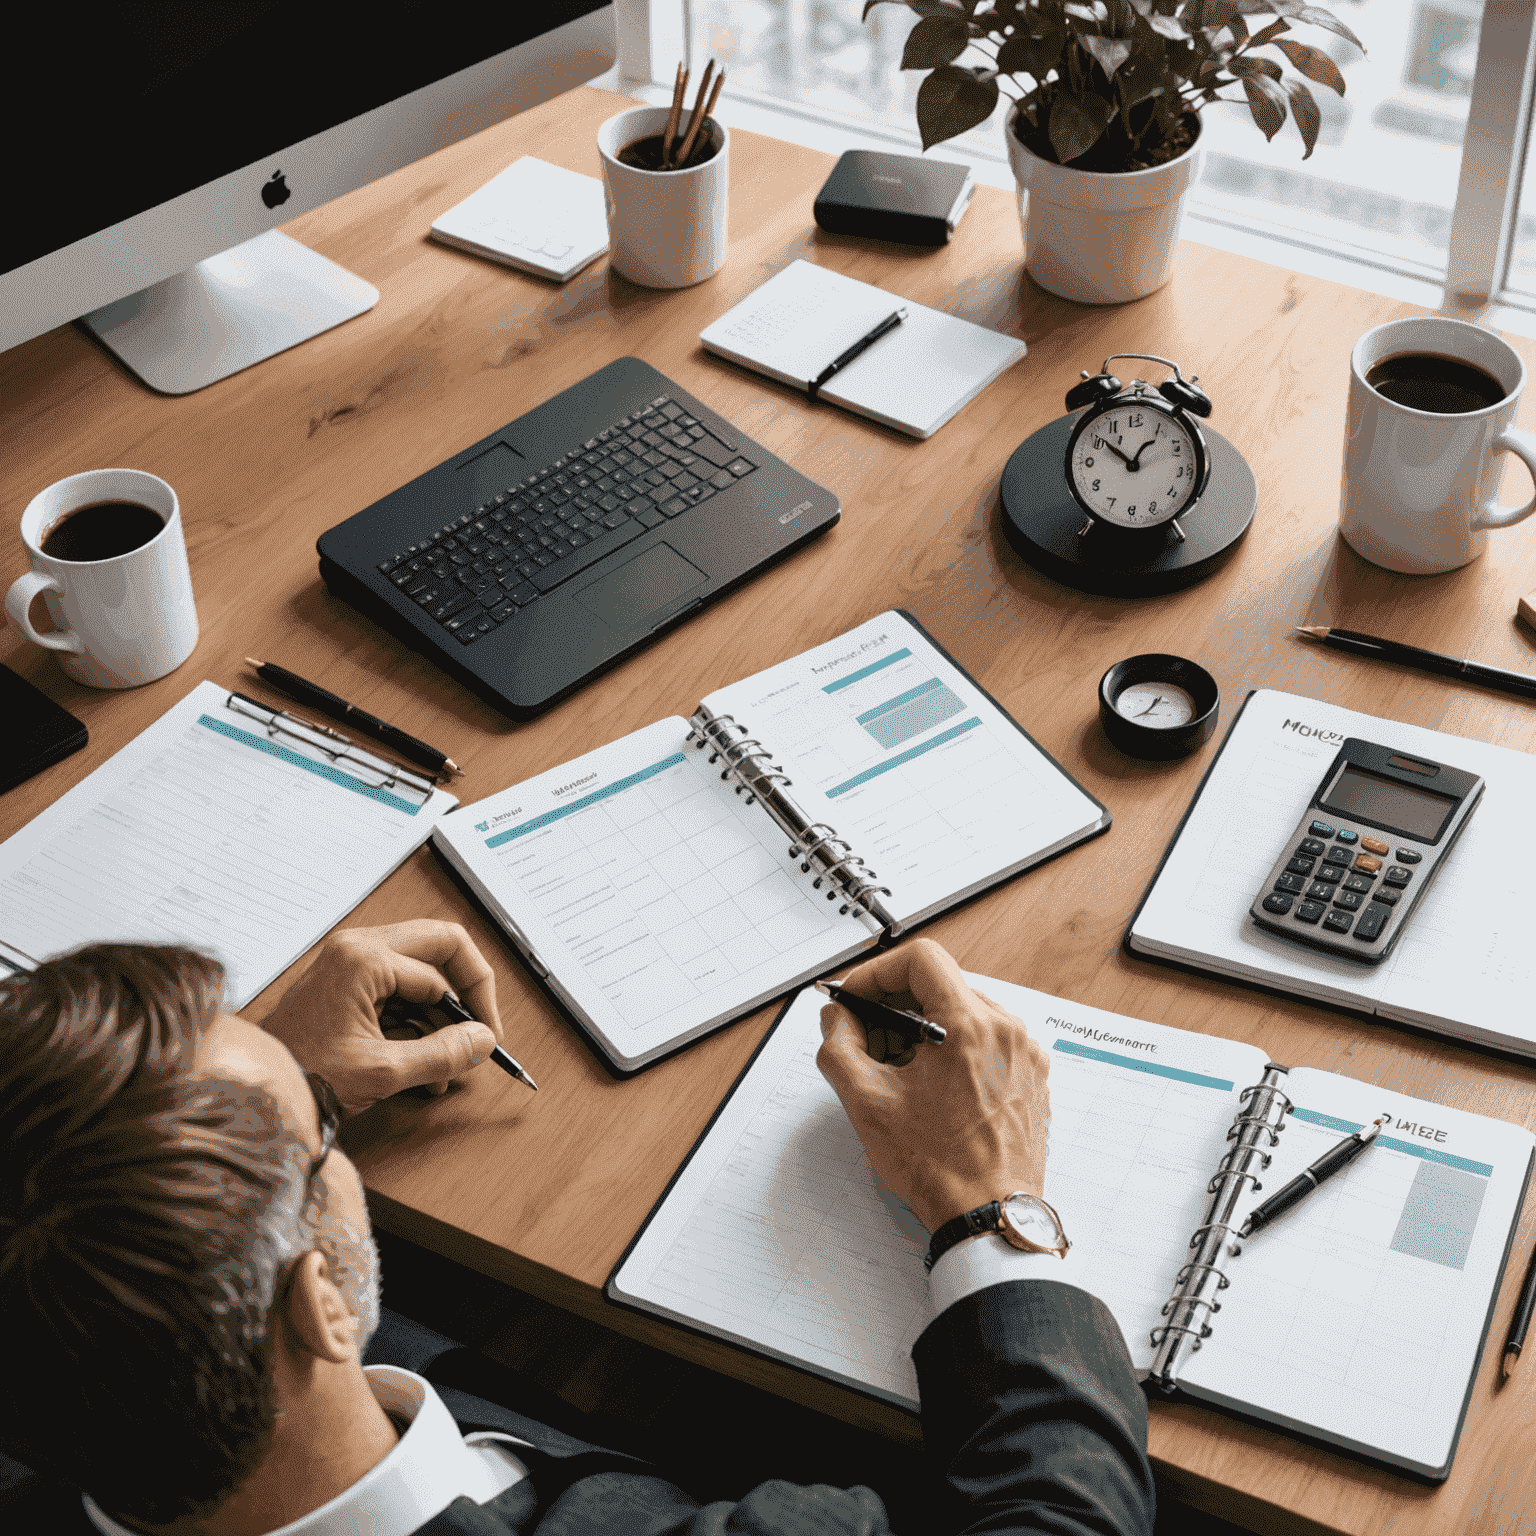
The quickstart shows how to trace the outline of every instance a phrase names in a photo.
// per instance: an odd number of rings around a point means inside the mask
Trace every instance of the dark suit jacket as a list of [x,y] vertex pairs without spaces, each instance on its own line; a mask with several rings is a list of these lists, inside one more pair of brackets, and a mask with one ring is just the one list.
[[[1047,1280],[993,1286],[953,1305],[923,1333],[913,1351],[919,1373],[926,1456],[945,1489],[943,1532],[1045,1532],[1057,1536],[1152,1536],[1154,1494],[1146,1451],[1147,1412],[1115,1322],[1102,1304],[1074,1287]],[[495,1430],[516,1436],[536,1448],[519,1452],[531,1475],[482,1507],[463,1497],[417,1531],[418,1536],[764,1536],[876,1536],[915,1528],[868,1489],[763,1482],[737,1501],[701,1504],[646,1461],[593,1445],[440,1379],[455,1374],[448,1362],[467,1353],[446,1336],[390,1314],[369,1350],[369,1363],[394,1363],[429,1378],[464,1431]],[[10,1530],[95,1536],[76,1495],[25,1475],[0,1495],[0,1521]]]
[[[1146,1453],[1147,1412],[1116,1323],[1101,1303],[1074,1287],[1048,1280],[992,1286],[952,1306],[923,1333],[913,1350],[920,1381],[925,1449],[935,1475],[946,1484],[944,1532],[1047,1532],[1057,1536],[1151,1536],[1155,1498]],[[701,1505],[643,1461],[587,1444],[483,1399],[441,1384],[437,1389],[464,1430],[500,1430],[529,1441],[537,1450],[522,1454],[531,1475],[483,1507],[463,1497],[416,1532],[417,1536],[575,1536],[576,1532],[621,1536],[748,1536],[874,1536],[911,1529],[870,1490],[763,1482],[738,1502]],[[433,1378],[432,1335],[420,1329],[415,1343],[392,1349],[393,1362]]]

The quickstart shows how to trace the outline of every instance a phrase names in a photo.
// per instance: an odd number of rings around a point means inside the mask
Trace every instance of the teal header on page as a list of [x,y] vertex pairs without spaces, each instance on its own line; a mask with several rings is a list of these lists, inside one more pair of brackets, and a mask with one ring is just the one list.
[[[1381,1133],[1376,1140],[1376,1146],[1406,1153],[1432,1163],[1491,1178],[1495,1171],[1493,1166]],[[1319,1112],[1296,1107],[1292,1112],[1294,1119],[1348,1135],[1363,1130],[1363,1122],[1353,1122]]]
[[1053,1045],[1053,1050],[1060,1053],[1090,1059],[1187,1084],[1226,1092],[1230,1092],[1235,1086],[1234,1082],[1143,1059],[1091,1047],[1069,1039],[1057,1039]]
[[827,798],[835,798],[856,788],[962,735],[981,724],[978,716],[971,718],[937,735],[918,746],[884,761],[825,791]]
[[878,672],[884,668],[909,657],[911,653],[909,649],[903,648],[882,659],[867,666],[843,678],[824,686],[823,691],[827,694],[833,694]]
[[350,773],[323,762],[316,761],[263,737],[203,714],[199,717],[198,724],[222,736],[258,750],[372,800],[413,816],[421,810],[422,806],[414,804],[384,787],[367,784]]
[[675,753],[660,761],[577,800],[535,817],[526,822],[485,839],[486,848],[495,848],[520,837],[541,829],[575,813],[632,788],[685,761],[684,753]]

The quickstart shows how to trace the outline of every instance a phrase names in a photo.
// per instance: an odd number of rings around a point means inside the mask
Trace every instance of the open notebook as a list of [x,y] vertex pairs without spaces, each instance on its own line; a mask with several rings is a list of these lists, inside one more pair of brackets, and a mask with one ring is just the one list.
[[[1536,949],[1531,944],[1533,905],[1522,856],[1536,834],[1536,759],[1523,752],[1379,718],[1330,703],[1262,689],[1249,694],[1214,758],[1127,930],[1125,944],[1136,955],[1166,960],[1524,1055],[1536,1055]],[[1451,764],[1485,778],[1484,798],[1389,958],[1374,968],[1332,957],[1262,930],[1251,919],[1248,907],[1343,739],[1353,736]]]
[[919,922],[1109,827],[1110,816],[906,613],[888,612],[835,639],[708,696],[689,719],[664,719],[445,819],[433,842],[507,934],[554,1001],[620,1072],[633,1072]]
[[830,363],[900,307],[907,311],[906,319],[821,387],[819,397],[913,436],[927,439],[1027,352],[1024,342],[897,296],[811,262],[795,260],[700,333],[705,349],[803,391]]
[[[970,983],[1019,1017],[1050,1055],[1051,1122],[1045,1191],[1075,1248],[1051,1275],[1099,1295],[1119,1321],[1133,1363],[1157,1385],[1369,1457],[1433,1482],[1447,1476],[1536,1149],[1530,1131],[1317,1070],[1272,1068],[1261,1049],[1116,1015],[978,975]],[[928,1234],[875,1178],[840,1103],[815,1066],[822,996],[806,990],[782,1014],[610,1278],[609,1297],[908,1407],[918,1405],[911,1346],[932,1317],[922,1263]],[[1391,1125],[1350,1168],[1230,1256],[1219,1232],[1217,1272],[1197,1275],[1198,1235],[1229,1182],[1242,1186],[1228,1222],[1233,1231],[1262,1196],[1242,1174],[1247,1156],[1270,1194],[1346,1135],[1386,1113]]]
[[458,802],[421,776],[208,682],[202,682],[146,730],[0,846],[0,964],[15,969],[87,942],[120,941],[185,944],[212,951],[226,966],[226,1000],[232,1009],[244,1007],[424,842],[438,818]]

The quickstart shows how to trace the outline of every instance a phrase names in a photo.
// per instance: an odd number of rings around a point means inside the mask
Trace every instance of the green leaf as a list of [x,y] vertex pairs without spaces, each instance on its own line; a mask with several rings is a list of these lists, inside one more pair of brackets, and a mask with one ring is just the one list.
[[1297,70],[1308,78],[1331,88],[1341,97],[1345,94],[1346,82],[1334,61],[1323,51],[1294,41],[1282,40],[1275,43]]
[[1021,30],[1016,30],[1001,44],[996,61],[998,72],[1005,74],[1025,73],[1038,82],[1042,81],[1051,68],[1058,66],[1066,33],[1043,37],[1034,37]]
[[1359,48],[1363,55],[1366,51],[1364,46],[1350,29],[1321,7],[1305,5],[1295,14],[1297,19],[1323,28],[1332,32]]
[[1101,26],[1108,21],[1108,12],[1100,0],[1066,0],[1061,9],[1067,17]]
[[1253,119],[1269,141],[1285,123],[1287,109],[1287,93],[1281,85],[1265,74],[1250,74],[1241,78]]
[[1167,85],[1172,85],[1167,66],[1167,56],[1169,52],[1159,39],[1154,44],[1138,49],[1120,69],[1116,78],[1117,88],[1123,108],[1127,111],[1141,102],[1156,95]]
[[1280,19],[1263,28],[1251,37],[1249,47],[1262,46],[1271,42],[1278,36],[1289,30],[1289,25],[1285,20]]
[[964,52],[970,41],[969,31],[965,20],[957,16],[926,17],[918,21],[907,37],[900,66],[902,70],[931,68],[951,63]]
[[1242,78],[1257,75],[1263,75],[1275,80],[1280,80],[1282,72],[1281,67],[1273,61],[1265,58],[1233,57],[1226,66],[1233,75]]
[[922,82],[917,95],[916,112],[924,149],[951,138],[987,120],[996,106],[999,90],[996,79],[979,80],[971,70],[948,64],[934,69]]
[[1096,95],[1081,97],[1059,92],[1052,99],[1047,127],[1048,137],[1060,163],[1066,165],[1089,151],[1102,135],[1113,114],[1112,106],[1107,100]]
[[1293,116],[1306,148],[1302,159],[1309,158],[1316,144],[1321,122],[1321,114],[1310,91],[1302,82],[1291,80],[1283,83],[1289,97]]
[[1185,23],[1177,17],[1154,14],[1145,17],[1146,22],[1151,29],[1162,37],[1174,40],[1188,39],[1191,33]]
[[1079,42],[1101,67],[1108,78],[1112,79],[1119,68],[1131,54],[1132,46],[1129,40],[1109,38],[1094,34],[1080,37]]

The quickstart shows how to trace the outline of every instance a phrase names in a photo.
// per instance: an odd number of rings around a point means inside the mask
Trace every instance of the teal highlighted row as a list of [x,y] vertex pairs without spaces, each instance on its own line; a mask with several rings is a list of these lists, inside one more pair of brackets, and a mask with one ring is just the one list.
[[940,746],[964,734],[980,725],[979,716],[971,718],[945,731],[916,747],[887,760],[826,791],[827,798],[835,798]]
[[911,654],[909,649],[903,648],[882,659],[830,684],[824,686],[823,691],[829,695],[835,693],[860,681],[899,661],[908,658]]
[[227,738],[256,749],[365,797],[414,816],[422,807],[384,788],[368,784],[328,763],[311,759],[266,738],[204,714],[199,717],[199,724]]
[[944,685],[938,678],[931,678],[926,681],[858,716],[857,723],[863,725],[876,718],[904,706],[920,696]]
[[[1485,1177],[1492,1177],[1494,1170],[1493,1166],[1398,1138],[1383,1134],[1377,1137],[1376,1145],[1409,1154],[1429,1162]],[[1311,1110],[1296,1108],[1292,1112],[1295,1119],[1347,1135],[1363,1129],[1363,1122],[1354,1122]]]
[[1140,1058],[1107,1051],[1085,1045],[1071,1039],[1057,1038],[1052,1048],[1058,1052],[1098,1061],[1183,1083],[1230,1093],[1235,1086],[1233,1082]]
[[675,753],[660,761],[577,800],[533,818],[526,822],[485,839],[486,848],[495,848],[547,826],[611,797],[622,793],[685,761],[684,753]]

